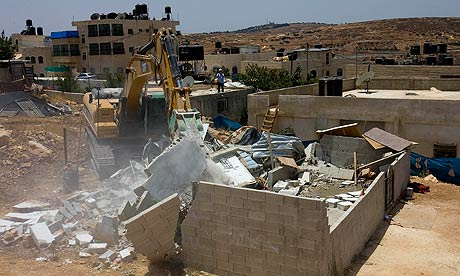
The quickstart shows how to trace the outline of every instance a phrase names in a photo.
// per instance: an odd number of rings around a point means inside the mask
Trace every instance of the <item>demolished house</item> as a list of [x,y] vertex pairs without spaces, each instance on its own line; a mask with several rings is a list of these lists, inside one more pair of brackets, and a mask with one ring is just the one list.
[[130,166],[114,174],[95,191],[78,191],[63,202],[61,207],[53,209],[44,203],[28,202],[15,206],[16,213],[7,214],[4,220],[0,220],[0,230],[4,243],[14,244],[18,239],[29,240],[29,245],[44,249],[53,245],[59,248],[74,247],[82,257],[98,254],[99,261],[114,265],[121,261],[131,261],[137,253],[144,255],[153,263],[179,258],[187,265],[220,275],[235,273],[243,275],[323,275],[343,272],[355,255],[359,253],[409,181],[409,154],[413,143],[377,129],[361,134],[356,124],[316,132],[319,140],[307,145],[297,137],[273,134],[266,132],[256,134],[254,128],[244,127],[236,131],[225,143],[208,135],[204,142],[185,137],[175,141],[160,154],[144,165],[133,161]]

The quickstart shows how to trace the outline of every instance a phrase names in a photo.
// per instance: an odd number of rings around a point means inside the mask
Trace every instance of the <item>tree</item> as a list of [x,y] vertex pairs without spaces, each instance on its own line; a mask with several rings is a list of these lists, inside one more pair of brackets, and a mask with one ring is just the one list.
[[14,45],[13,44],[11,37],[9,38],[5,36],[5,34],[4,29],[1,33],[0,38],[0,60],[9,60],[13,58],[15,54],[16,50]]
[[269,69],[265,67],[261,67],[255,64],[250,64],[246,70],[246,74],[242,74],[241,77],[242,82],[247,85],[252,86],[257,89],[264,91],[283,88],[307,84],[307,82],[301,75],[301,69],[299,65],[296,70],[292,76],[290,76],[289,72],[285,70],[273,69]]
[[68,77],[62,78],[61,77],[56,80],[56,83],[60,91],[67,92],[78,92],[78,93],[82,92],[82,90],[79,84],[78,80],[75,79],[71,77]]
[[104,82],[104,86],[107,88],[119,88],[124,86],[124,78],[123,74],[117,73],[118,74],[113,74],[109,73],[106,77],[106,81]]

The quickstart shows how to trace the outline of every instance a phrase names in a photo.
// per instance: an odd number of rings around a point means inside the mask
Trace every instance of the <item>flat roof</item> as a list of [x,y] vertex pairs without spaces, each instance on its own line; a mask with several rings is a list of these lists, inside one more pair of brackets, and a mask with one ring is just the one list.
[[365,89],[357,89],[343,92],[343,96],[352,95],[359,98],[394,99],[412,99],[435,100],[460,100],[460,91],[442,91],[434,89],[430,90],[393,90],[373,89],[369,89],[368,94]]

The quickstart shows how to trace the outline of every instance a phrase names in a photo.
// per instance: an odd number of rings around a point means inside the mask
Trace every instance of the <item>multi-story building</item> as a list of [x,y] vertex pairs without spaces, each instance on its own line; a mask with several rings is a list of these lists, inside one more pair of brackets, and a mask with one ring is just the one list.
[[141,19],[135,19],[130,17],[120,16],[110,19],[94,16],[92,20],[80,21],[75,21],[71,24],[77,27],[79,37],[80,53],[80,60],[75,69],[80,72],[89,72],[104,76],[109,73],[115,74],[123,72],[135,47],[141,46],[147,43],[150,39],[155,30],[162,28],[171,28],[175,30],[177,25],[179,25],[179,21],[163,20],[151,20],[147,18]]

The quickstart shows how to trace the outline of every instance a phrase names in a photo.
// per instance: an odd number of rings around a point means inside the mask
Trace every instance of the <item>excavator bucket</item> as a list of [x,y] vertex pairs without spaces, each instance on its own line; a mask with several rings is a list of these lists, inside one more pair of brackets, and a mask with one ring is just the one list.
[[170,120],[169,128],[170,132],[173,137],[181,136],[185,136],[193,138],[203,137],[204,133],[204,128],[201,119],[201,115],[199,111],[195,109],[190,110],[192,111],[178,111],[174,110]]

